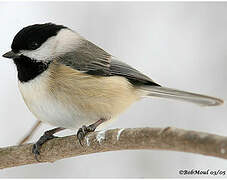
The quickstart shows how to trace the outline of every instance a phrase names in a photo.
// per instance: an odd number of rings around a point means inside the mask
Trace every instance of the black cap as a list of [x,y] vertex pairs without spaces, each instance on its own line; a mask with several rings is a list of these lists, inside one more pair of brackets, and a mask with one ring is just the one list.
[[36,24],[28,26],[19,31],[14,38],[11,46],[12,50],[16,53],[20,51],[21,50],[33,50],[38,48],[49,38],[56,35],[61,29],[66,28],[68,28],[62,25],[58,25],[51,23],[46,23],[44,24]]

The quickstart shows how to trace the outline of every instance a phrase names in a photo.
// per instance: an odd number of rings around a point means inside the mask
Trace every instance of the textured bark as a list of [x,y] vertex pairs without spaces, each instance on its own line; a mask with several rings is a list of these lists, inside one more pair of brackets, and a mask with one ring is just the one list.
[[168,150],[194,153],[227,159],[227,137],[223,137],[217,135],[200,132],[183,130],[183,129],[172,128],[168,127],[169,128],[150,128],[116,129],[91,133],[83,141],[83,146],[80,145],[75,135],[53,139],[44,144],[41,150],[40,162],[37,162],[31,152],[32,148],[32,144],[27,144],[23,145],[0,148],[0,169],[30,164],[48,162],[53,162],[60,159],[77,156],[99,152],[122,150],[148,149],[163,150]]

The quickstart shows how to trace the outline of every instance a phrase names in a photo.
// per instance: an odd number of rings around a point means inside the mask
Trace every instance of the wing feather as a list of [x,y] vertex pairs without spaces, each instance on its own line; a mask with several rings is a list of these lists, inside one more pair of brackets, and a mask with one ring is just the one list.
[[149,85],[160,86],[152,80],[152,79],[145,75],[140,72],[134,68],[125,63],[120,61],[115,58],[112,58],[110,69],[111,74],[114,75],[123,76],[127,78],[131,83],[139,85],[141,84],[145,85]]
[[63,55],[57,58],[57,61],[63,64],[71,67],[80,71],[86,72],[88,71],[103,70],[103,72],[109,71],[111,55],[106,52],[105,51],[89,41],[85,40],[81,40],[80,46],[73,51],[66,53]]
[[137,70],[113,57],[108,53],[94,44],[89,41],[85,40],[82,40],[79,47],[74,51],[70,52],[67,53],[57,59],[57,61],[65,65],[88,74],[103,76],[122,76],[126,78],[133,84],[139,85],[142,84],[159,86],[158,84],[154,82],[154,81]]

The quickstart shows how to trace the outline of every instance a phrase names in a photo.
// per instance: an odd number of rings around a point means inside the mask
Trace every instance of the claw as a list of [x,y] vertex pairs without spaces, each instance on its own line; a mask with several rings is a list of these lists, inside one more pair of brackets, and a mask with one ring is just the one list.
[[60,131],[64,130],[64,128],[58,127],[59,128],[55,128],[51,130],[45,132],[43,136],[41,136],[37,142],[33,145],[32,150],[33,155],[34,153],[35,158],[39,163],[40,161],[38,160],[38,156],[40,156],[40,150],[43,144],[49,140],[53,139],[54,138],[58,138],[53,135],[54,134]]
[[33,145],[32,152],[34,154],[35,158],[38,162],[40,162],[38,158],[40,155],[40,150],[43,144],[49,140],[54,139],[52,138],[56,138],[56,137],[52,135],[44,134],[45,135],[41,136],[39,140]]
[[81,146],[83,146],[82,141],[86,135],[86,134],[84,126],[83,127],[79,129],[77,133],[77,137]]
[[32,153],[34,154],[35,158],[38,162],[40,162],[38,158],[40,154],[40,150],[41,146],[36,143],[35,143],[32,148]]
[[82,142],[87,134],[90,132],[93,132],[95,129],[90,126],[86,127],[88,126],[83,125],[81,129],[80,127],[77,133],[77,137],[81,146],[83,146],[83,143]]
[[83,125],[81,128],[80,127],[77,133],[77,137],[81,146],[83,146],[82,141],[88,133],[92,132],[96,131],[95,130],[98,126],[99,125],[105,121],[107,120],[103,118],[101,118],[101,119],[94,123],[88,126]]

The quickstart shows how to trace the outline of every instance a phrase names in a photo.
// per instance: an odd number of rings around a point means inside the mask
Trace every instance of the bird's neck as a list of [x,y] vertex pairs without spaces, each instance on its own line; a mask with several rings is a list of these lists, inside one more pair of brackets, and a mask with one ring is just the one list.
[[49,63],[39,62],[33,60],[27,57],[23,56],[19,57],[21,58],[14,59],[14,62],[17,68],[18,74],[18,78],[21,83],[27,82],[35,78],[48,69],[49,65]]

